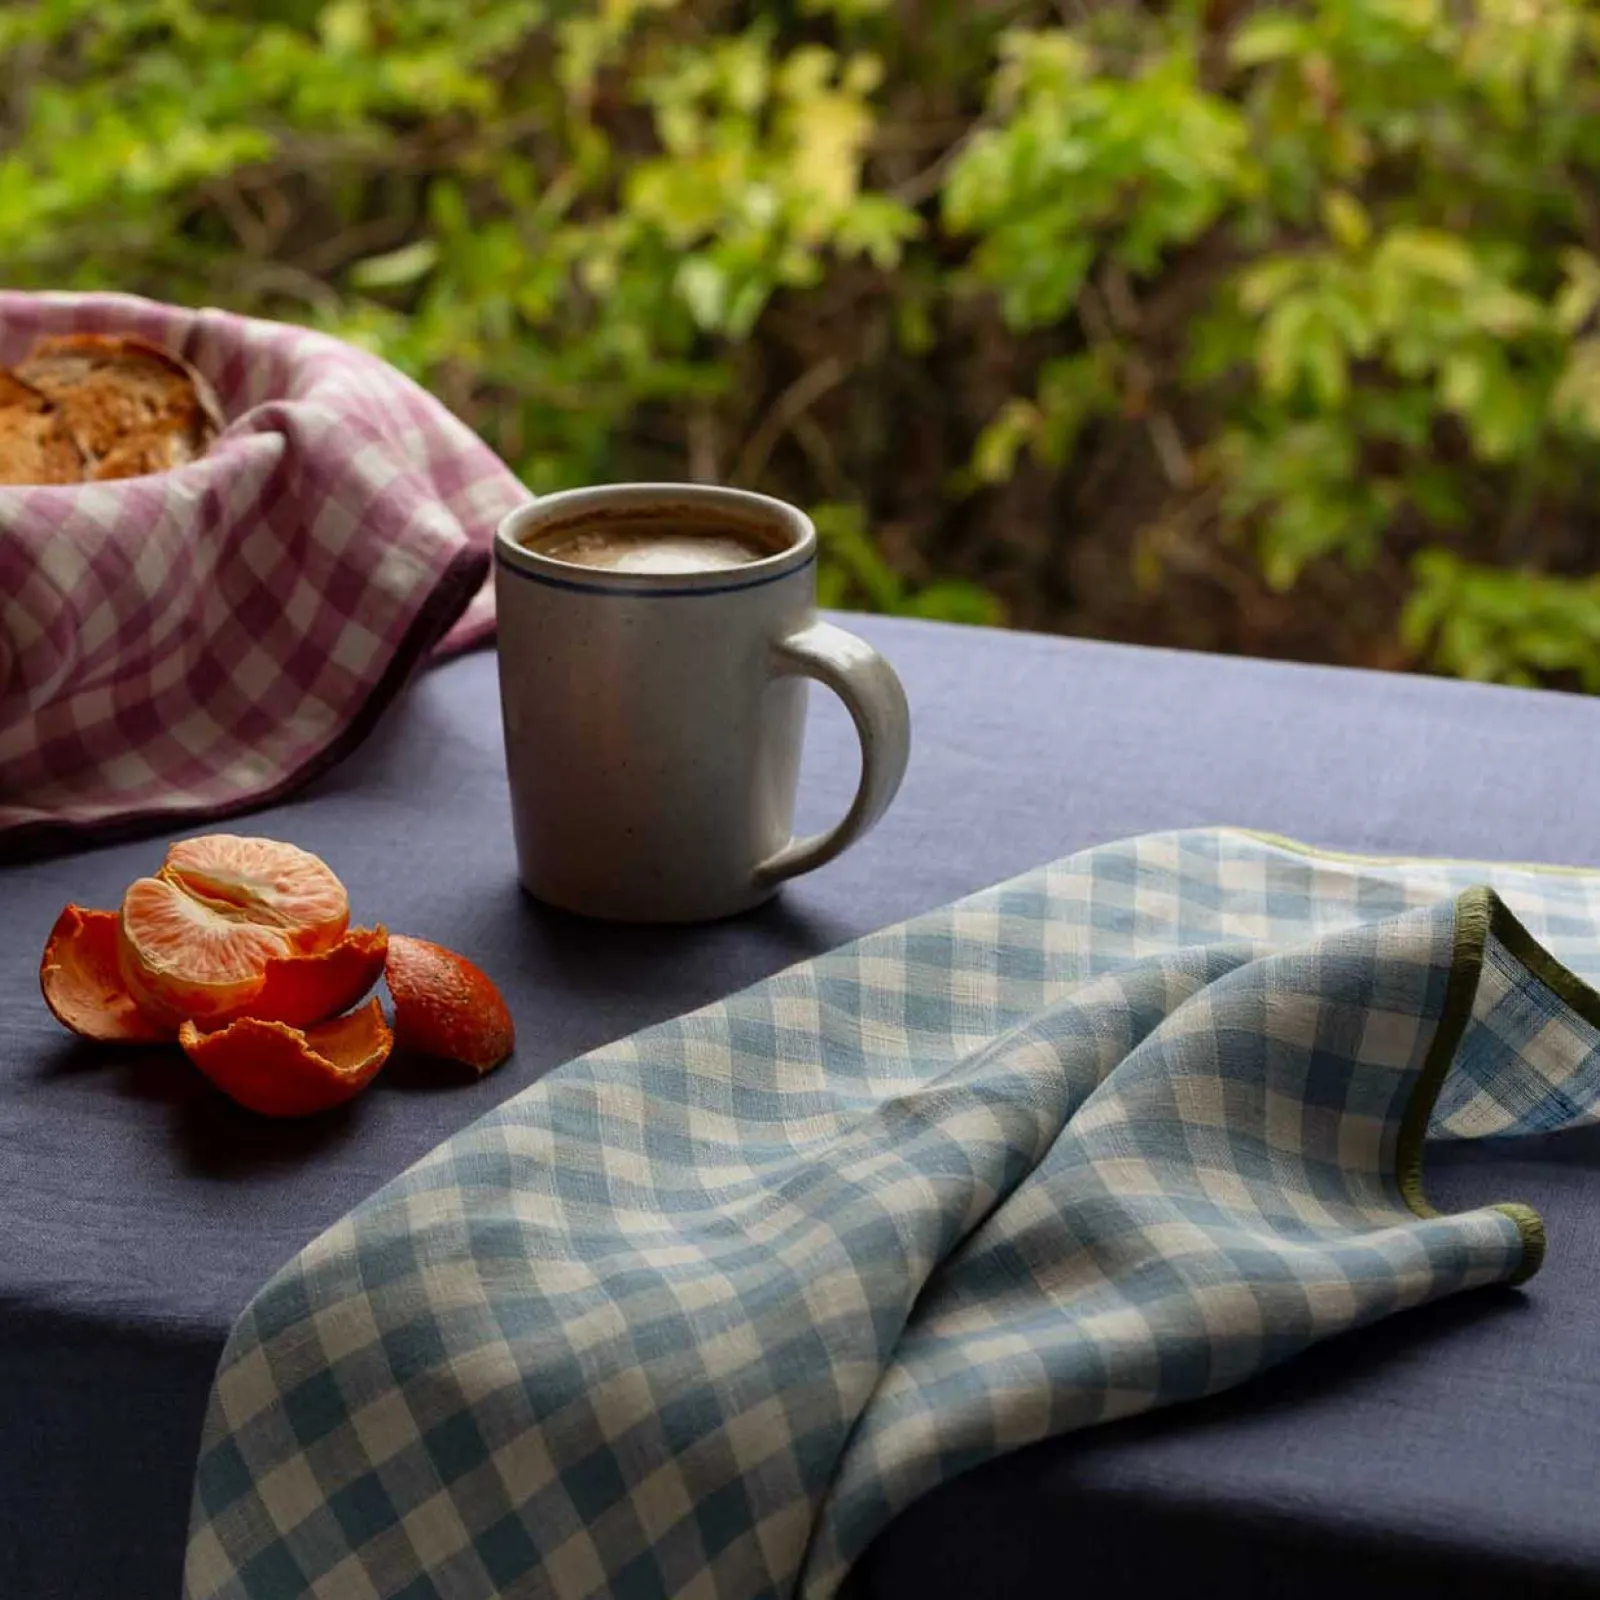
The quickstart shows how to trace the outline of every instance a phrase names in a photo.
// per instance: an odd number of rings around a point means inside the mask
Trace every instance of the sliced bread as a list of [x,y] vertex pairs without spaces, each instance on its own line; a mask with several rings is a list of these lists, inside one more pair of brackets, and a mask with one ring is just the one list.
[[40,485],[80,483],[85,478],[86,460],[61,413],[42,392],[0,367],[0,485]]
[[219,406],[204,377],[180,358],[138,337],[95,334],[74,334],[39,340],[14,375],[49,400],[59,412],[84,458],[86,479],[119,478],[181,466],[201,456],[223,424]]

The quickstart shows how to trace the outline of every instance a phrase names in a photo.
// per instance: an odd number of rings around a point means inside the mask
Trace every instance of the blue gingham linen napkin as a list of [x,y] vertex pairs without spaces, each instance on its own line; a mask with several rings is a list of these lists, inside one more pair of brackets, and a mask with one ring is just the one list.
[[1030,1441],[1227,1388],[1325,1338],[1438,1296],[1530,1275],[1544,1248],[1538,1218],[1514,1204],[1439,1217],[1422,1198],[1423,1139],[1505,1135],[1593,1121],[1600,1105],[1600,1003],[1581,981],[1600,976],[1600,874],[1335,859],[1238,832],[1198,831],[1144,837],[1092,850],[844,948],[566,1066],[447,1143],[334,1226],[270,1281],[240,1320],[218,1370],[198,1468],[185,1584],[191,1600],[711,1596],[828,1596],[890,1517],[941,1480]]

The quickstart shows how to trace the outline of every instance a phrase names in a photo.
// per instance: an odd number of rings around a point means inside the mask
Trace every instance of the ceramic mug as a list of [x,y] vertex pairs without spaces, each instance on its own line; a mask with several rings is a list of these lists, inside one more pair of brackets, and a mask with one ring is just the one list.
[[[749,492],[709,486],[646,483],[578,489],[535,500],[508,515],[498,530],[495,553],[500,687],[519,875],[529,893],[554,906],[591,916],[641,922],[697,921],[730,915],[767,900],[785,880],[824,865],[867,833],[893,801],[908,762],[910,733],[907,701],[896,673],[870,644],[816,616],[816,532],[808,516],[784,502]],[[860,737],[863,774],[852,806],[836,828],[808,838],[791,836],[809,678],[832,688],[848,707]],[[529,547],[599,530],[649,531],[653,524],[728,531],[752,547],[751,558],[724,570],[664,573],[611,570]]]

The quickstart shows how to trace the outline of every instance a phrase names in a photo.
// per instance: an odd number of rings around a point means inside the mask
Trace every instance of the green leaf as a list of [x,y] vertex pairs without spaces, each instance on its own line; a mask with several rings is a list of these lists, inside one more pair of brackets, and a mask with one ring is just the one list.
[[839,219],[834,237],[835,248],[845,257],[865,253],[880,269],[889,270],[900,262],[905,244],[923,232],[922,219],[911,209],[887,197],[864,194],[857,199]]
[[1324,224],[1330,235],[1341,248],[1352,253],[1361,250],[1369,242],[1372,232],[1371,222],[1366,210],[1354,196],[1343,190],[1329,190],[1322,196],[1321,209]]
[[765,281],[752,277],[741,284],[729,302],[724,324],[726,333],[733,339],[742,340],[750,334],[770,298],[771,288]]
[[676,288],[698,325],[704,329],[714,331],[722,328],[728,305],[729,285],[726,274],[712,258],[702,255],[687,257],[680,263],[676,275]]
[[1343,405],[1350,391],[1349,376],[1344,351],[1326,317],[1308,323],[1302,336],[1299,362],[1318,404],[1325,410],[1335,411]]
[[1543,327],[1546,319],[1545,308],[1537,301],[1497,283],[1479,283],[1463,297],[1463,313],[1471,323],[1501,340],[1510,340]]
[[1405,474],[1404,487],[1407,495],[1430,524],[1441,529],[1455,529],[1463,525],[1467,519],[1468,507],[1464,489],[1464,476],[1455,470],[1433,463],[1421,463]]
[[1019,451],[1038,434],[1043,422],[1039,408],[1031,401],[1015,397],[1006,401],[994,418],[980,432],[972,453],[972,471],[980,483],[1001,484],[1012,476]]
[[365,0],[334,0],[321,8],[317,24],[323,43],[331,54],[338,56],[359,56],[371,49],[373,38],[371,13]]
[[1377,245],[1382,266],[1458,288],[1466,288],[1477,279],[1479,268],[1470,246],[1461,239],[1441,230],[1411,227],[1394,229]]
[[1439,396],[1444,405],[1463,414],[1471,413],[1481,402],[1491,382],[1491,373],[1484,351],[1467,350],[1446,359],[1440,367]]
[[1577,332],[1600,308],[1600,262],[1585,250],[1571,249],[1563,253],[1562,264],[1566,280],[1557,296],[1552,309],[1555,323],[1562,332],[1570,335]]
[[1550,410],[1552,417],[1566,429],[1592,440],[1600,440],[1600,338],[1590,338],[1574,343],[1551,395]]
[[817,580],[818,587],[817,604],[826,609],[842,609],[846,607],[850,591],[850,578],[848,573],[826,555],[819,561]]
[[1519,684],[1535,683],[1542,674],[1571,673],[1591,692],[1600,687],[1600,582],[1525,571],[1498,569],[1464,561],[1450,552],[1438,549],[1423,552],[1413,564],[1414,589],[1406,605],[1401,627],[1405,642],[1416,654],[1426,652],[1435,665],[1461,676]]
[[881,13],[889,8],[892,0],[802,0],[802,11],[809,15],[831,15],[842,21],[855,21]]
[[400,287],[416,282],[432,270],[439,258],[439,245],[433,238],[423,238],[386,253],[356,261],[348,271],[351,285],[363,289],[380,289]]
[[1301,54],[1311,46],[1310,30],[1304,21],[1275,12],[1267,12],[1249,19],[1236,33],[1229,47],[1229,59],[1237,66],[1246,67],[1258,65]]
[[438,178],[429,185],[427,195],[429,216],[437,232],[447,237],[463,234],[469,231],[471,225],[466,203],[460,185],[448,179]]
[[1305,332],[1315,319],[1313,303],[1302,297],[1284,301],[1275,306],[1265,320],[1257,346],[1256,360],[1265,393],[1276,398],[1283,398],[1292,391],[1300,375]]
[[1306,259],[1295,256],[1279,256],[1270,258],[1242,271],[1236,279],[1236,291],[1240,307],[1253,315],[1264,312],[1290,292],[1301,287],[1306,281],[1311,265]]
[[828,502],[814,507],[811,513],[823,555],[848,576],[851,594],[858,593],[871,610],[892,614],[901,609],[905,599],[903,586],[898,575],[878,551],[868,532],[865,510],[857,503]]
[[983,626],[995,626],[1003,620],[1003,608],[996,597],[977,585],[963,582],[943,582],[918,589],[901,608],[902,614],[945,622]]
[[926,356],[937,343],[937,334],[928,297],[918,293],[904,293],[897,299],[893,310],[896,338],[901,350],[912,357]]

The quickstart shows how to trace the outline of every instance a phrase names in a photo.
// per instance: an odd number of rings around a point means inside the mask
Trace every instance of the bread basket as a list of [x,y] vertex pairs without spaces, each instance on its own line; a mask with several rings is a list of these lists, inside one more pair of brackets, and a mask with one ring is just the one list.
[[61,841],[225,815],[269,802],[330,764],[357,742],[419,662],[482,640],[494,626],[486,574],[494,526],[526,493],[490,449],[428,394],[376,357],[316,331],[209,310],[189,310],[127,296],[0,292],[0,368],[21,364],[40,339],[81,332],[133,337],[190,364],[215,396],[220,429],[196,458],[163,470],[107,481],[0,488],[0,856]]

